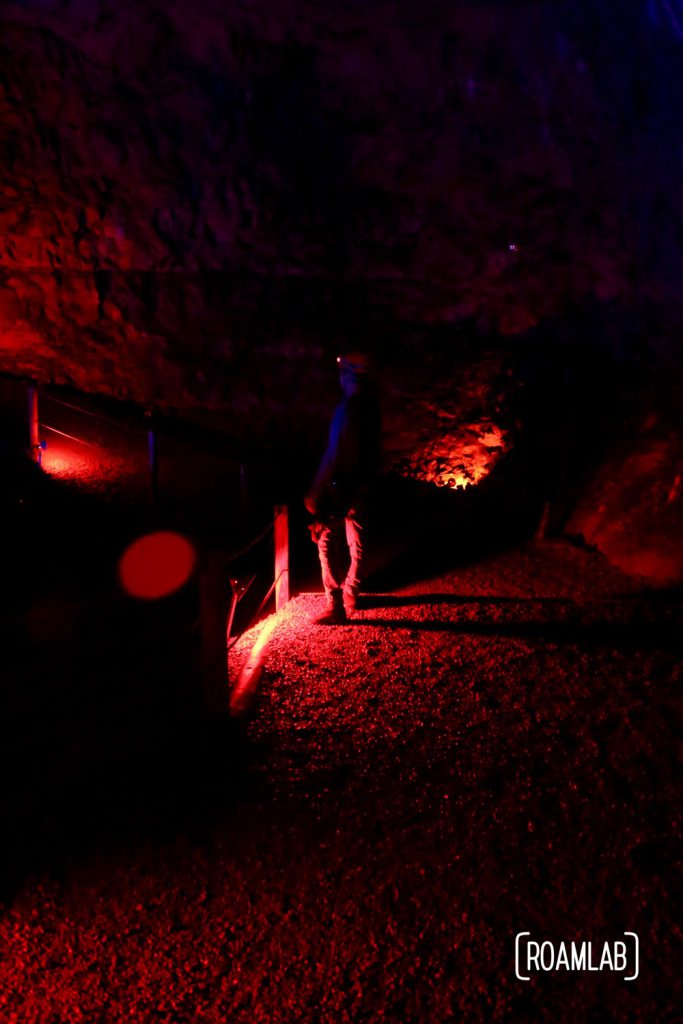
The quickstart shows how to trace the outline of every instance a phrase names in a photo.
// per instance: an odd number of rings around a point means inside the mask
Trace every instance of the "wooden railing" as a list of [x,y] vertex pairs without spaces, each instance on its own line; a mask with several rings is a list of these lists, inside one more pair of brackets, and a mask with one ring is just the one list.
[[[290,599],[289,520],[287,505],[277,504],[274,508],[272,520],[237,550],[226,554],[225,545],[214,539],[199,538],[198,581],[200,636],[200,671],[203,709],[210,714],[225,714],[229,705],[227,655],[236,638],[231,635],[239,605],[256,580],[256,574],[248,582],[230,577],[232,565],[256,548],[272,534],[274,548],[273,577],[267,582],[265,595],[242,632],[250,628],[258,619],[273,596],[276,611],[281,610]],[[156,507],[160,499],[159,474],[160,435],[156,418],[150,410],[141,410],[136,424],[117,420],[54,393],[45,394],[46,399],[88,417],[93,417],[123,430],[133,427],[146,442],[149,501]],[[26,448],[28,456],[40,466],[46,443],[41,435],[43,430],[52,431],[88,447],[93,447],[89,442],[43,423],[40,414],[41,387],[34,381],[0,371],[0,377],[13,382],[21,389],[25,388]],[[249,502],[244,497],[246,486],[245,466],[240,464],[239,492],[245,508]]]

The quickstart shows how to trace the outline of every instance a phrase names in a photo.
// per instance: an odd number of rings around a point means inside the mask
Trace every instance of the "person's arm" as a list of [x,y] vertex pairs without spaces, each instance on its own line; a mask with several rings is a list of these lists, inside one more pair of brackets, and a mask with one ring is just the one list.
[[314,516],[319,510],[319,505],[321,497],[334,479],[337,472],[346,422],[345,405],[341,404],[337,409],[333,418],[330,428],[327,446],[313,482],[304,500],[305,507]]

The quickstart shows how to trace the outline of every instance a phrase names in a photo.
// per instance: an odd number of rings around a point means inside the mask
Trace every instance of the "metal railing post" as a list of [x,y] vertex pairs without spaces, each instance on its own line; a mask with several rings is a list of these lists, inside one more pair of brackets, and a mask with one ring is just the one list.
[[31,383],[28,389],[29,442],[30,454],[31,459],[40,465],[41,461],[42,451],[40,439],[39,420],[39,401],[38,388],[37,384]]
[[289,541],[288,510],[286,505],[276,505],[274,523],[275,563],[275,599],[276,611],[278,611],[288,603],[290,595],[289,566]]
[[239,472],[239,503],[240,525],[243,529],[248,520],[249,506],[249,492],[246,465],[241,462]]
[[159,489],[159,462],[158,439],[154,423],[153,414],[149,409],[145,414],[148,421],[147,440],[149,472],[149,490],[150,500],[153,505],[157,505]]

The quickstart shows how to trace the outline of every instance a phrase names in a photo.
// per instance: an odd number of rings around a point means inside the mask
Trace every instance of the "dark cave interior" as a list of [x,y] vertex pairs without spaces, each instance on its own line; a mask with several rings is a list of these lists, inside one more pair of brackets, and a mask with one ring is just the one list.
[[[566,864],[580,855],[577,834],[600,861],[608,823],[629,846],[602,922],[625,929],[630,901],[650,942],[670,921],[667,896],[673,859],[673,695],[682,664],[674,652],[683,578],[683,290],[683,3],[679,0],[462,0],[226,3],[222,0],[6,0],[0,11],[0,430],[3,674],[5,810],[12,834],[3,855],[1,948],[13,950],[5,1009],[7,1021],[124,1020],[126,993],[139,992],[124,968],[109,1017],[103,965],[115,940],[88,938],[99,989],[37,957],[18,964],[26,916],[54,921],[41,937],[52,957],[66,956],[53,931],[72,877],[103,881],[130,856],[132,880],[111,920],[128,915],[163,844],[173,844],[172,918],[182,917],[184,875],[206,858],[216,888],[222,835],[241,832],[229,855],[254,872],[231,876],[244,919],[296,921],[282,936],[304,1000],[298,1008],[284,950],[270,991],[258,963],[259,940],[223,939],[245,970],[179,985],[127,941],[119,963],[141,954],[150,988],[167,983],[168,1002],[140,995],[135,1020],[283,1020],[666,1020],[674,1003],[670,936],[641,998],[580,985],[564,1004],[557,992],[520,993],[475,964],[484,947],[504,964],[495,921],[512,927],[511,880],[532,900],[552,891],[558,911],[534,922],[556,936],[572,902]],[[375,362],[384,415],[384,469],[369,530],[368,590],[378,596],[348,641],[349,665],[302,625],[320,575],[302,501],[321,453],[338,392],[336,357],[344,349],[369,353]],[[272,547],[251,544],[278,505],[289,506],[292,612],[276,626],[264,697],[246,726],[201,709],[202,574],[216,551],[246,594],[234,624],[248,636],[272,565]],[[425,946],[393,957],[389,938],[357,977],[342,928],[323,964],[292,938],[317,924],[286,864],[300,856],[336,926],[335,898],[352,919],[370,890],[328,882],[345,860],[368,855],[377,888],[408,885],[406,862],[374,861],[362,839],[371,815],[438,879],[432,892],[415,883],[415,904],[427,921]],[[163,530],[189,537],[197,566],[188,583],[160,601],[132,601],[117,575],[123,551],[143,534]],[[442,785],[464,822],[488,835],[480,810],[497,793],[502,821],[487,850],[499,866],[476,875],[476,839],[449,823],[422,843],[403,810],[411,770],[431,800]],[[532,791],[547,771],[551,798],[533,805],[548,827],[548,849],[531,848],[529,883],[505,843],[530,844],[523,803],[510,804],[495,758]],[[470,681],[461,704],[409,694],[391,662]],[[462,918],[464,960],[446,949],[439,899],[467,904],[463,878],[478,894],[479,933]],[[362,677],[367,664],[377,669],[374,705],[360,684],[342,722],[320,680]],[[468,724],[503,707],[520,746],[506,763],[505,723],[491,726],[500,748],[483,754]],[[562,756],[577,764],[582,786],[596,785],[596,807],[562,803]],[[473,755],[475,806],[447,773],[461,741]],[[546,662],[559,681],[557,707],[521,680]],[[41,466],[37,465],[26,409],[29,394],[40,396]],[[280,880],[278,913],[260,905],[266,863]],[[479,687],[477,672],[508,678],[508,698]],[[432,715],[434,757],[409,725]],[[458,840],[467,866],[448,877],[446,852]],[[383,748],[368,725],[376,709],[390,724]],[[589,877],[577,880],[576,909],[595,898]],[[422,985],[413,974],[417,954],[435,975]],[[388,794],[385,806],[368,781],[376,768]],[[314,696],[304,662],[310,657],[322,689]],[[562,755],[544,745],[550,735],[566,737]],[[410,916],[398,896],[387,920]],[[372,972],[394,977],[391,999]],[[547,878],[546,854],[566,888]],[[500,882],[501,915],[488,907]],[[230,910],[202,896],[225,922]],[[451,644],[435,653],[439,627]],[[424,804],[424,823],[443,814]]]

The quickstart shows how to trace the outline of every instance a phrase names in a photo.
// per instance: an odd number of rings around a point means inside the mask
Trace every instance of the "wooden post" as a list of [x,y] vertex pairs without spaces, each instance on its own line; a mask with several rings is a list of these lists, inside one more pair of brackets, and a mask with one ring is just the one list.
[[226,712],[229,706],[226,643],[227,603],[226,575],[221,554],[215,551],[207,551],[199,572],[199,587],[201,634],[201,653],[200,660],[203,709],[209,714],[221,714]]
[[275,505],[274,533],[275,551],[275,598],[276,612],[286,605],[289,600],[289,543],[288,510],[286,505]]
[[30,457],[40,465],[42,452],[40,441],[38,388],[37,384],[30,384],[28,390],[29,441]]
[[151,411],[147,411],[145,414],[148,420],[148,431],[147,435],[148,445],[149,483],[149,488],[150,500],[153,505],[157,505],[159,486],[159,469],[158,446],[158,440],[153,420],[153,415]]

